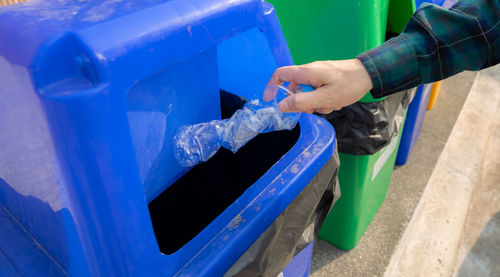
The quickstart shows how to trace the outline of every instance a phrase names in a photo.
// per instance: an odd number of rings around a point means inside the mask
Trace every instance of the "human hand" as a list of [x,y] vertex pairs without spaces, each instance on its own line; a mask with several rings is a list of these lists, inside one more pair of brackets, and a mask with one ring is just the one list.
[[[360,60],[356,59],[351,60],[329,61],[320,61],[298,66],[287,66],[279,68],[275,71],[267,86],[274,85],[280,85],[284,82],[289,82],[291,87],[300,84],[305,84],[312,85],[315,89],[314,91],[295,94],[289,96],[280,102],[278,106],[282,112],[303,112],[310,113],[315,112],[326,114],[356,102],[364,96],[367,92],[373,88],[371,78]],[[263,99],[266,100],[266,94]]]

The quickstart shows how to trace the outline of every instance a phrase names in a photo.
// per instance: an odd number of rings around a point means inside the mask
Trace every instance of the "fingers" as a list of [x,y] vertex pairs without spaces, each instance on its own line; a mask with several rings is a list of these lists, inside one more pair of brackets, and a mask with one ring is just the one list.
[[267,102],[271,101],[276,95],[279,88],[278,86],[267,86],[264,91],[263,98],[264,101]]
[[330,93],[327,88],[321,87],[313,91],[294,94],[282,100],[278,105],[279,109],[283,112],[298,112],[311,113],[315,111],[323,114],[327,114],[339,108],[336,102],[339,102],[329,97],[325,97]]
[[286,66],[277,69],[273,74],[270,80],[266,86],[276,85],[280,85],[284,82],[290,82],[304,84],[312,85],[310,79],[308,72],[309,71],[302,66]]
[[317,91],[308,92],[295,94],[294,94],[282,100],[278,105],[279,109],[283,112],[289,113],[290,112],[304,112],[309,113],[317,108],[320,108],[321,104],[321,95]]
[[316,109],[315,112],[322,114],[329,114],[335,110],[334,108],[323,108],[321,109]]
[[287,66],[279,68],[274,72],[266,87],[266,90],[264,91],[263,100],[267,102],[273,99],[276,94],[278,89],[273,86],[281,85],[285,82],[290,83],[288,87],[290,88],[299,87],[299,84],[303,84],[312,85],[312,81],[315,76],[314,75],[309,68],[311,64],[305,64],[307,65],[295,66]]

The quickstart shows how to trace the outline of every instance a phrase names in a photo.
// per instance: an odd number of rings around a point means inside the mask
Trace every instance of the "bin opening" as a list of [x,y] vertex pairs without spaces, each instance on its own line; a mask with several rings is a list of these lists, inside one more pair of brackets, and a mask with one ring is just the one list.
[[[180,249],[198,234],[214,220],[279,160],[283,155],[289,151],[298,140],[300,133],[300,128],[298,124],[292,131],[279,131],[259,135],[250,141],[235,154],[228,150],[221,148],[209,161],[197,165],[152,201],[148,205],[156,239],[162,253],[171,254]],[[224,118],[230,117],[235,111],[243,106],[245,100],[233,94],[221,91],[221,111]]]

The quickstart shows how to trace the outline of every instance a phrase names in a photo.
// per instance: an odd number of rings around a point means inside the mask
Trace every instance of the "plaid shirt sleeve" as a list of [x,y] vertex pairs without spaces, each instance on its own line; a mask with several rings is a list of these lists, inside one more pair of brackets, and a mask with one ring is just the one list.
[[372,95],[378,98],[422,84],[441,80],[465,70],[478,70],[500,63],[500,0],[461,0],[448,10],[431,4],[425,4],[417,10],[403,32],[398,36],[389,40],[380,46],[359,55],[359,58],[369,73],[373,83]]

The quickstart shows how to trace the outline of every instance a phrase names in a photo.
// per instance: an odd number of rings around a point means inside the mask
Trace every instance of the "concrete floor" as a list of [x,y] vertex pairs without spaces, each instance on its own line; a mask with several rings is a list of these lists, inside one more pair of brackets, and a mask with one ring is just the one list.
[[444,81],[441,92],[433,110],[429,111],[426,115],[420,136],[406,165],[395,169],[393,175],[386,199],[356,248],[349,251],[345,251],[338,249],[324,241],[316,239],[311,268],[311,276],[315,277],[328,276],[379,276],[383,275],[400,238],[404,231],[411,217],[444,147],[450,133],[466,99],[476,75],[476,72],[464,72]]
[[[494,119],[493,130],[488,142],[480,176],[473,193],[469,209],[467,218],[465,222],[461,240],[455,263],[454,275],[459,277],[478,276],[500,276],[500,162],[500,122],[500,110],[497,109],[496,115],[491,115]],[[490,70],[489,72],[492,78],[491,83],[497,83],[493,87],[496,93],[500,93],[500,67],[498,71]]]
[[455,272],[457,277],[480,276],[500,276],[500,170],[500,158],[498,154],[500,151],[500,112],[496,117],[495,133],[491,137],[484,163],[481,180],[475,189],[467,220],[463,232],[461,246],[459,250]]

